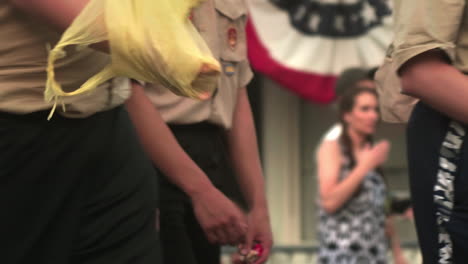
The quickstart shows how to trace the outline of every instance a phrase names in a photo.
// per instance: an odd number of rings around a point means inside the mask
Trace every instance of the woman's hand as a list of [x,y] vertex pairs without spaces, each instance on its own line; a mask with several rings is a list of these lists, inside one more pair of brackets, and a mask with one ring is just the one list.
[[400,254],[396,257],[394,257],[394,263],[397,264],[406,264],[408,263],[402,254]]
[[366,145],[356,153],[357,166],[364,166],[366,169],[371,170],[376,168],[383,164],[387,160],[390,149],[390,144],[386,139],[372,146]]

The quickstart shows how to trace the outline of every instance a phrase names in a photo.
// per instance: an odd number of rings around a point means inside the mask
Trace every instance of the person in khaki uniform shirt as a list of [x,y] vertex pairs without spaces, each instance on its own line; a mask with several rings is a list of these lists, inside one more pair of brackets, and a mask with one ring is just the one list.
[[[3,212],[0,219],[1,264],[67,264],[116,263],[159,264],[158,241],[154,220],[156,208],[156,190],[155,173],[138,141],[125,108],[121,105],[130,93],[130,82],[125,79],[104,84],[91,94],[66,99],[67,111],[55,114],[51,120],[47,120],[52,104],[44,102],[44,93],[46,81],[47,53],[46,46],[57,42],[60,37],[60,32],[67,28],[88,1],[84,0],[65,1],[59,0],[0,0],[0,206]],[[101,70],[109,59],[107,54],[88,49],[78,54],[70,50],[67,57],[58,62],[56,72],[60,82],[67,91],[74,91],[86,80]],[[115,89],[124,90],[116,93]]]
[[465,141],[468,118],[468,77],[468,8],[466,0],[398,0],[395,6],[395,36],[384,65],[377,76],[377,80],[384,92],[398,92],[400,85],[387,76],[395,76],[401,85],[402,92],[414,98],[399,100],[397,96],[392,96],[382,99],[386,105],[393,105],[393,109],[389,109],[398,120],[413,107],[415,99],[419,100],[412,111],[408,124],[408,155],[410,178],[410,183],[419,242],[421,247],[424,263],[465,263],[468,259],[468,146]]
[[[137,87],[127,105],[140,134],[144,140],[144,144],[154,163],[165,177],[160,177],[160,224],[164,263],[204,264],[218,264],[220,260],[220,244],[243,244],[241,252],[244,256],[255,243],[261,243],[266,253],[254,263],[265,263],[272,244],[272,238],[264,188],[263,177],[257,149],[257,144],[250,106],[245,87],[253,76],[247,59],[245,27],[247,10],[244,0],[208,0],[190,14],[192,21],[207,43],[213,54],[220,62],[222,70],[217,89],[210,99],[201,101],[178,97],[165,88],[157,85],[147,85],[145,91],[137,84],[133,84]],[[243,194],[248,212],[246,217],[228,197],[238,201],[233,195],[232,188],[236,183],[233,176],[235,172]],[[151,105],[139,103],[146,93],[151,101]],[[133,112],[143,108],[148,112],[145,116],[134,115]],[[169,125],[170,130],[166,127],[165,122]]]

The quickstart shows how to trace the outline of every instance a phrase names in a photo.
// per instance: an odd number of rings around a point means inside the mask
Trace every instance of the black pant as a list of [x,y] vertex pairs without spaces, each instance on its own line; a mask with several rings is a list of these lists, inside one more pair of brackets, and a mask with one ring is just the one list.
[[[197,221],[194,215],[192,206],[189,199],[183,192],[173,185],[168,182],[165,177],[160,177],[160,205],[161,235],[164,263],[169,264],[220,264],[220,248],[218,245],[210,244]],[[200,123],[189,125],[174,125],[170,126],[177,139],[183,148],[188,154],[207,175],[215,186],[222,191],[229,197],[241,204],[244,204],[237,188],[237,184],[232,172],[228,157],[222,128],[206,123]],[[187,177],[190,177],[190,172],[187,172]]]
[[219,245],[212,244],[207,240],[203,231],[194,215],[191,204],[183,201],[166,201],[161,203],[160,210],[161,232],[160,230],[163,255],[163,263],[170,264],[220,264],[220,249]]
[[2,264],[106,264],[152,264],[159,263],[158,241],[154,218],[157,199],[155,173],[151,164],[142,151],[126,112],[122,107],[83,119],[67,119],[57,115],[50,121],[46,120],[48,112],[39,112],[27,115],[0,114],[0,255]]
[[[408,143],[408,155],[410,179],[410,185],[414,210],[416,227],[423,258],[425,264],[434,264],[438,262],[438,227],[436,221],[436,208],[434,202],[434,188],[437,177],[441,145],[447,133],[450,119],[442,114],[419,102],[415,108],[409,121],[407,137]],[[446,228],[453,242],[454,263],[468,263],[468,257],[468,145],[466,141],[462,146],[461,155],[455,177],[454,187],[454,206],[450,220]]]

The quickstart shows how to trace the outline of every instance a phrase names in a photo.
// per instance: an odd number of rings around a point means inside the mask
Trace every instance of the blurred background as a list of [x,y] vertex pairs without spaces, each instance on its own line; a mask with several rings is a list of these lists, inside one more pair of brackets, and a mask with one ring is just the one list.
[[[249,58],[256,74],[254,81],[249,86],[249,93],[256,121],[259,144],[267,185],[267,193],[275,242],[269,264],[303,264],[316,263],[315,255],[316,251],[317,203],[316,199],[317,185],[315,151],[322,137],[338,119],[335,101],[335,82],[341,72],[352,67],[373,68],[381,63],[392,37],[392,2],[385,0],[248,0],[250,17],[247,29],[247,37],[249,44]],[[390,192],[401,197],[409,197],[405,137],[405,124],[390,124],[381,122],[376,139],[388,139],[392,145],[391,155],[383,168]],[[398,216],[395,222],[408,263],[421,263],[413,221]],[[234,249],[224,248],[223,264],[231,263],[229,255]]]

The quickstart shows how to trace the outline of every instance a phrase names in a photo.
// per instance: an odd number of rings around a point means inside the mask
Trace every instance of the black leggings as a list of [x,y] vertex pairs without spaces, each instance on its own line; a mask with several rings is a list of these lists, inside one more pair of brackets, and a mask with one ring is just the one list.
[[159,263],[158,239],[156,233],[154,216],[156,204],[156,175],[140,146],[125,110],[122,107],[83,119],[66,119],[56,114],[50,122],[46,120],[47,112],[39,112],[27,115],[16,115],[0,112],[0,244],[2,264],[94,264],[111,263],[152,264]]
[[[424,264],[438,263],[439,255],[438,237],[439,233],[439,227],[436,221],[436,206],[434,202],[434,188],[436,184],[439,170],[442,144],[447,135],[451,121],[448,117],[430,108],[422,103],[418,103],[415,108],[409,121],[407,137],[408,143],[408,154],[410,181],[418,239],[421,247]],[[468,145],[466,141],[461,147],[461,151],[457,158],[454,185],[454,203],[450,219],[444,226],[453,243],[453,263],[467,263],[468,257]]]

